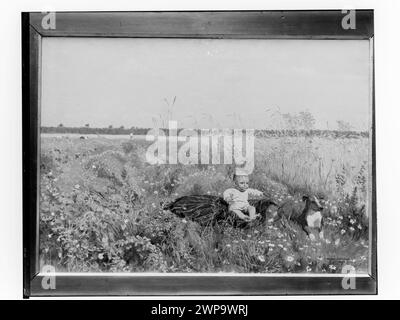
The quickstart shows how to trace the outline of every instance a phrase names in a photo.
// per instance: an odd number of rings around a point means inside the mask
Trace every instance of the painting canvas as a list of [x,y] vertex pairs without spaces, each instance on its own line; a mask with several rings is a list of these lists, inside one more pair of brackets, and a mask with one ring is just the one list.
[[40,131],[39,250],[41,267],[52,266],[58,272],[260,274],[332,274],[352,272],[367,274],[370,267],[371,238],[370,234],[372,178],[372,50],[369,40],[258,39],[62,38],[52,37],[42,39]]

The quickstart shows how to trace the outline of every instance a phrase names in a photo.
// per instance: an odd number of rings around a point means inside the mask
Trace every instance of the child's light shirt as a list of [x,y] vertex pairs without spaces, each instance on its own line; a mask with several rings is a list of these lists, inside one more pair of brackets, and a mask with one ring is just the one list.
[[246,190],[242,192],[234,188],[231,188],[224,191],[223,196],[224,200],[229,204],[229,210],[242,210],[240,211],[247,210],[247,209],[249,205],[248,200],[249,195],[252,196],[262,196],[263,194],[261,191],[254,189],[249,188]]

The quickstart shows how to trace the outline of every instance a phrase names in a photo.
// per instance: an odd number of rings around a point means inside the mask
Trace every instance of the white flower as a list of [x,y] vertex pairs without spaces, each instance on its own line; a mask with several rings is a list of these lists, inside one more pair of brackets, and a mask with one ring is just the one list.
[[350,227],[348,228],[352,231],[356,230],[352,227]]
[[307,272],[311,272],[312,270],[312,268],[308,266],[307,265],[306,270]]
[[103,253],[99,253],[101,254],[98,254],[98,258],[101,260],[104,258]]
[[232,246],[230,244],[226,244],[226,247],[230,248]]
[[157,196],[158,192],[159,191],[154,191],[154,195],[155,193]]
[[341,233],[342,235],[346,233],[347,232],[343,229],[342,228]]
[[186,219],[182,219],[182,221],[183,223],[187,223],[187,220]]
[[361,224],[360,224],[356,227],[361,230],[362,228]]
[[336,266],[332,265],[329,265],[329,269],[334,270],[336,270]]
[[264,262],[265,262],[265,257],[261,255],[259,255],[258,258],[259,261]]
[[287,256],[286,260],[289,262],[293,262],[294,261],[294,257],[290,256]]
[[357,221],[353,219],[350,219],[350,223],[353,224]]

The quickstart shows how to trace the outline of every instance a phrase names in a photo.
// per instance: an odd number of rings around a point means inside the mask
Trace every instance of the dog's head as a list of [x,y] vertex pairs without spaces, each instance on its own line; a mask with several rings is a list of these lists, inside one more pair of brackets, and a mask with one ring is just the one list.
[[302,199],[306,204],[306,208],[309,210],[314,211],[322,211],[324,208],[321,203],[320,200],[322,200],[321,198],[316,196],[317,195],[304,195]]

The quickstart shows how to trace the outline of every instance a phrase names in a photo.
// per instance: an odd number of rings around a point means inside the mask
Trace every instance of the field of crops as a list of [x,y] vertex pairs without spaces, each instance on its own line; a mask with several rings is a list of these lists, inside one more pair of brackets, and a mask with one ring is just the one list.
[[368,200],[369,181],[368,138],[281,137],[255,138],[255,167],[250,179],[250,186],[263,191],[265,195],[280,204],[289,199],[299,203],[304,194],[313,193],[324,197],[324,239],[310,240],[298,226],[286,221],[240,229],[223,222],[219,227],[223,232],[217,234],[212,226],[201,226],[189,219],[183,219],[161,209],[163,205],[182,195],[197,194],[221,195],[225,189],[232,186],[232,165],[149,165],[144,157],[148,142],[141,140],[94,138],[86,139],[42,136],[41,141],[40,226],[40,249],[41,263],[54,265],[57,271],[86,272],[233,272],[282,273],[286,272],[335,273],[341,272],[343,265],[353,265],[357,272],[367,272],[369,255]]

